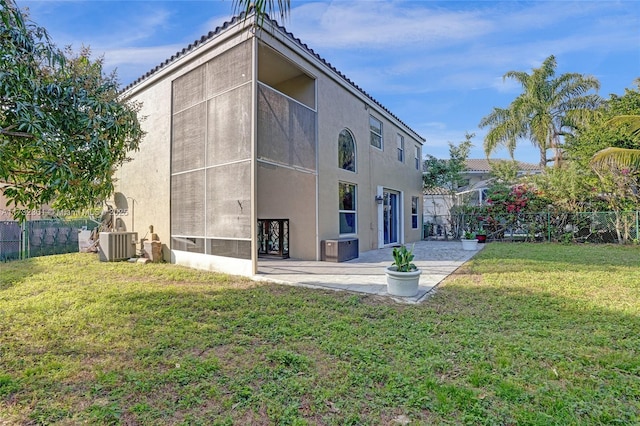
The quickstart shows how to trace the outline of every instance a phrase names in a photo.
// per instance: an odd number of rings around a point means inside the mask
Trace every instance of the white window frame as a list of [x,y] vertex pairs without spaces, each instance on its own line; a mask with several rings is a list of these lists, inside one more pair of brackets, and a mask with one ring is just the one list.
[[[357,235],[358,224],[357,211],[357,203],[358,193],[357,184],[348,182],[339,181],[338,186],[338,219],[339,235],[342,236]],[[341,185],[348,185],[353,187],[353,198],[352,205],[353,209],[349,210],[340,208],[340,204],[343,202],[340,199],[340,189]],[[356,231],[352,232],[343,233],[340,227],[341,222],[341,218],[343,214],[353,214],[354,222],[352,228]]]
[[420,170],[420,158],[421,156],[420,151],[420,147],[416,145],[415,148],[415,164],[416,170]]
[[404,138],[401,134],[397,134],[397,147],[398,161],[402,163],[404,163],[404,146],[405,146],[404,142]]
[[[383,122],[372,115],[369,116],[370,138],[370,145],[378,149],[383,150],[384,143],[383,138]],[[374,140],[379,140],[379,146],[376,144],[374,144]],[[378,129],[373,125],[379,124],[379,134]]]
[[419,229],[419,225],[418,221],[419,217],[419,197],[413,196],[411,198],[412,203],[411,208],[411,217],[412,229]]

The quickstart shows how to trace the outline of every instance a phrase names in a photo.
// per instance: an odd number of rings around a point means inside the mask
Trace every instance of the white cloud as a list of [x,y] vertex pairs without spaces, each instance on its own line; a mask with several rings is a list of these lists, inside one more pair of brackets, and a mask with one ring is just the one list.
[[351,49],[357,48],[380,49],[394,48],[409,49],[428,43],[443,45],[462,40],[469,40],[492,31],[492,24],[485,20],[479,12],[453,11],[432,7],[424,7],[432,3],[414,2],[408,3],[355,1],[352,2],[307,3],[292,9],[291,24],[292,31],[312,46],[317,46],[322,48]]
[[118,48],[106,50],[105,55],[105,66],[111,68],[120,66],[124,64],[130,65],[151,67],[159,64],[183,48],[184,46],[177,44],[172,45],[165,45],[153,47],[129,48]]
[[[503,74],[510,70],[530,71],[552,53],[557,56],[589,52],[597,61],[599,56],[615,50],[631,51],[638,43],[637,14],[627,13],[629,5],[594,2],[536,2],[532,3],[482,2],[458,11],[455,3],[413,2],[358,2],[304,3],[292,10],[291,29],[301,39],[365,89],[376,88],[377,93],[428,93],[439,87],[464,90],[492,88],[500,92],[514,92],[518,84],[500,81]],[[621,19],[593,19],[606,11],[620,14]],[[564,64],[559,60],[559,72],[583,72],[579,69],[563,69]]]

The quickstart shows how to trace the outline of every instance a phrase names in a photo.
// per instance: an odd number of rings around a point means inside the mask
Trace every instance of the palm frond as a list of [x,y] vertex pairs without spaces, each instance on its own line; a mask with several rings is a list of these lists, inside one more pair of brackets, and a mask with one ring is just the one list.
[[640,150],[636,149],[630,149],[613,147],[609,147],[597,152],[592,158],[590,164],[595,170],[614,167],[619,168],[631,168],[640,169]]
[[613,127],[620,126],[628,126],[628,130],[630,131],[633,136],[640,136],[640,115],[620,115],[610,119],[605,123]]

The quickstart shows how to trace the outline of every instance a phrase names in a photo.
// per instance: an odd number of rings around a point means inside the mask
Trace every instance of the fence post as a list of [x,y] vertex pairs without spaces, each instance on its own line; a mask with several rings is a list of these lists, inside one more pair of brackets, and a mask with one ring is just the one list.
[[550,217],[550,213],[551,212],[547,211],[547,226],[548,242],[551,242],[551,230]]
[[27,240],[28,236],[27,231],[27,222],[28,221],[24,220],[20,223],[21,232],[20,245],[20,259],[25,259],[28,257],[27,254],[28,244]]
[[640,211],[636,210],[635,215],[635,219],[636,237],[636,241],[640,241],[640,235],[638,227],[639,227],[639,212]]

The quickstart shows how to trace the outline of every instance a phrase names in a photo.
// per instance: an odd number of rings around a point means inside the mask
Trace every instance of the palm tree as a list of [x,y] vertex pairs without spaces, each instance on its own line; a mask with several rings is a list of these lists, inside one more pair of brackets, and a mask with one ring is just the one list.
[[[640,149],[629,149],[613,147],[609,147],[597,152],[591,159],[591,166],[597,170],[613,166],[619,169],[628,168],[632,168],[636,170],[640,170]],[[632,136],[640,136],[640,115],[620,115],[608,120],[606,123],[612,126],[626,126]]]
[[284,20],[288,17],[290,9],[290,0],[243,0],[234,0],[233,7],[236,14],[238,14],[244,11],[248,14],[253,8],[261,24],[265,17],[271,17],[273,13],[277,11],[281,20]]
[[587,94],[592,89],[599,90],[600,84],[595,77],[574,73],[568,73],[555,77],[555,71],[557,66],[555,57],[551,55],[545,60],[540,68],[534,68],[532,73],[508,71],[502,79],[514,79],[522,85],[523,92],[506,108],[496,108],[480,122],[479,127],[491,127],[484,140],[484,149],[487,157],[499,146],[506,146],[512,157],[518,140],[527,138],[540,150],[540,166],[545,167],[547,163],[547,149],[555,149],[554,163],[559,166],[562,152],[561,138],[574,128],[585,123],[602,100],[595,94]]

